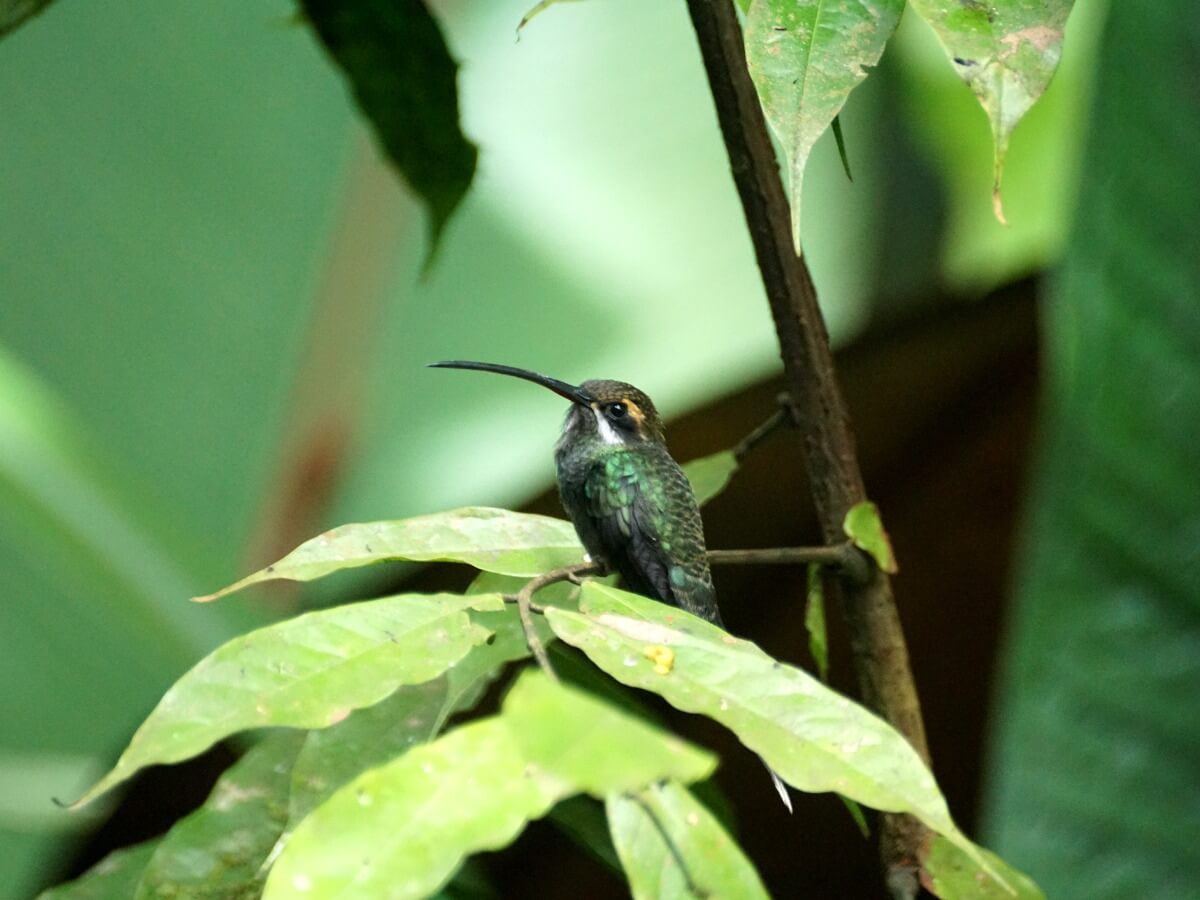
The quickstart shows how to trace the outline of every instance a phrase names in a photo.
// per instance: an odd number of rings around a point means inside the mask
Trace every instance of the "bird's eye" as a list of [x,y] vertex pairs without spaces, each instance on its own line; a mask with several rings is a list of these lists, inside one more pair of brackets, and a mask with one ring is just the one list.
[[610,417],[614,419],[619,419],[624,418],[627,413],[627,408],[625,404],[621,402],[617,402],[609,405],[607,411]]

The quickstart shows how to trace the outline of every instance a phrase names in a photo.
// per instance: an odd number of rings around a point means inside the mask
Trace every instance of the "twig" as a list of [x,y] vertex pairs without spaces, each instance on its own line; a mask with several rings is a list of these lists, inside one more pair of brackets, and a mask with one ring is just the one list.
[[868,555],[847,540],[839,544],[805,547],[726,550],[709,550],[707,554],[709,563],[715,565],[730,564],[799,565],[812,563],[836,569],[844,580],[855,585],[868,585],[874,576],[875,565]]
[[741,440],[733,449],[733,454],[739,463],[784,424],[796,425],[795,409],[789,396],[785,393],[777,397],[778,407],[773,414]]
[[[842,523],[849,508],[866,498],[847,412],[832,363],[832,354],[809,271],[792,246],[788,205],[779,176],[778,164],[753,83],[748,74],[742,32],[732,0],[688,0],[688,7],[708,77],[720,125],[777,332],[788,391],[796,407],[810,489],[826,542],[833,545],[843,539]],[[906,647],[888,577],[876,568],[863,585],[842,580],[842,608],[849,627],[855,665],[865,702],[903,733],[926,762],[929,757],[921,714]],[[926,830],[910,816],[884,815],[881,832],[881,851],[887,884],[894,897],[913,897],[918,889],[917,872]]]
[[841,568],[857,557],[859,552],[848,541],[838,545],[803,547],[712,550],[707,551],[708,563],[716,565],[743,565],[754,564],[777,565],[799,565],[813,563]]
[[532,597],[538,591],[553,584],[565,581],[571,581],[577,583],[579,578],[586,575],[603,573],[603,567],[596,563],[588,561],[548,571],[535,577],[525,584],[517,594],[505,597],[506,601],[516,602],[527,645],[538,664],[552,682],[558,685],[559,679],[550,661],[544,645],[535,628],[532,615],[534,608]]

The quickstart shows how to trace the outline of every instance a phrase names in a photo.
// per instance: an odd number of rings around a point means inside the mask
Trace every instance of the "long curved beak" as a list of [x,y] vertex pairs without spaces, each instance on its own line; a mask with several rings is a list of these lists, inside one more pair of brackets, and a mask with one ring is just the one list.
[[593,398],[582,388],[533,371],[505,365],[473,361],[451,360],[428,364],[428,367],[474,370],[498,373],[526,380],[538,384],[575,403],[587,407],[593,402]]

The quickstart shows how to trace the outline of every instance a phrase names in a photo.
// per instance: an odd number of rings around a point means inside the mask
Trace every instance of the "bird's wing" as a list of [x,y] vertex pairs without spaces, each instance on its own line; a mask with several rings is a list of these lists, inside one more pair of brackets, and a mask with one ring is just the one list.
[[654,458],[635,452],[629,451],[610,454],[593,469],[584,485],[589,517],[606,549],[607,563],[620,573],[629,589],[675,605],[721,625],[705,549],[702,522],[690,483],[678,465],[666,454]]

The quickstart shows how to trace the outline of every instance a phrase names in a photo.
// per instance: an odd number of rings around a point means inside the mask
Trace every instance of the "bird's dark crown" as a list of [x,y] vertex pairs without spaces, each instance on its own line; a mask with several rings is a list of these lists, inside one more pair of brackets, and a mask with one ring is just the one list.
[[[614,430],[627,439],[638,439],[664,442],[665,436],[662,420],[650,397],[629,383],[611,380],[590,380],[582,383],[579,388],[591,398],[591,408],[604,417]],[[581,408],[576,407],[572,413]]]

